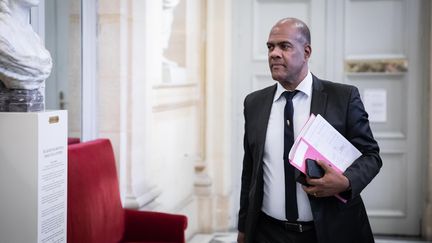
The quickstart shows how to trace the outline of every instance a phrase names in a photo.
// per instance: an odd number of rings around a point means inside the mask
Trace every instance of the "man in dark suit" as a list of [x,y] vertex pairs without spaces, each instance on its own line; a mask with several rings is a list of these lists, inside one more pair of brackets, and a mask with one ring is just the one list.
[[[378,146],[369,127],[368,116],[361,101],[358,89],[353,86],[329,82],[319,79],[309,72],[308,61],[312,52],[309,29],[304,22],[294,18],[286,18],[277,22],[271,30],[267,44],[269,65],[273,79],[279,82],[274,85],[252,93],[247,96],[244,102],[245,132],[244,139],[244,152],[237,242],[242,243],[315,243],[368,243],[374,241],[366,211],[360,193],[378,173],[382,165]],[[317,179],[306,178],[307,186],[294,182],[299,175],[288,162],[287,155],[294,139],[311,113],[321,115],[359,150],[362,154],[342,175],[321,161],[317,162],[325,171],[324,177]],[[338,194],[347,199],[346,204],[333,196]]]

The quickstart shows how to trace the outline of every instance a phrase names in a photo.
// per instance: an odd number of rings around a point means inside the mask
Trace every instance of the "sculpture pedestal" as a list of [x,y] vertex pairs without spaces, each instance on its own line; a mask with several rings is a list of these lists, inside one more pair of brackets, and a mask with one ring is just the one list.
[[27,113],[0,112],[0,193],[1,197],[0,218],[0,234],[2,242],[66,242],[67,192],[67,111],[48,111],[47,112]]

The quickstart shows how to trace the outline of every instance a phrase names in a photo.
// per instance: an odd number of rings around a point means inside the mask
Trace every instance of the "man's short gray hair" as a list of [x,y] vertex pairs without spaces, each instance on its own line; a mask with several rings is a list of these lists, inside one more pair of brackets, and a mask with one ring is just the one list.
[[310,45],[311,43],[311,36],[310,31],[308,27],[304,22],[299,19],[290,17],[282,19],[277,23],[291,22],[298,30],[304,42],[305,42]]

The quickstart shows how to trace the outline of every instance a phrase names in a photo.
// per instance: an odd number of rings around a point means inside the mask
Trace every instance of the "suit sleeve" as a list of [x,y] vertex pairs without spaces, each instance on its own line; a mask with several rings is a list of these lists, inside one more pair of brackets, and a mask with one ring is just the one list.
[[244,151],[243,164],[241,180],[240,204],[239,214],[238,227],[238,231],[243,232],[245,231],[245,225],[247,214],[249,203],[249,192],[252,173],[252,163],[253,165],[252,159],[251,152],[248,145],[247,122],[247,113],[246,109],[247,97],[244,102],[244,110],[245,128],[243,145],[244,147]]
[[368,116],[365,110],[357,88],[353,87],[351,90],[350,101],[347,114],[347,138],[363,155],[352,163],[343,174],[349,179],[351,188],[350,193],[343,195],[349,198],[354,198],[360,194],[363,189],[367,186],[378,173],[382,165],[382,161],[379,155],[379,147],[373,136],[369,125]]

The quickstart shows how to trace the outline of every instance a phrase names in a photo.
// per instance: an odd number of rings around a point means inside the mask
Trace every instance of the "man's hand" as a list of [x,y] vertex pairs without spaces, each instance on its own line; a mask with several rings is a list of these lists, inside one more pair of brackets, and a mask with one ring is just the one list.
[[240,232],[238,232],[237,241],[237,243],[244,243],[244,233]]
[[302,186],[305,192],[316,197],[324,197],[333,196],[345,191],[349,188],[350,184],[348,178],[343,175],[339,173],[332,167],[326,163],[318,160],[317,164],[321,166],[325,172],[324,177],[317,179],[312,179],[306,176],[306,180],[310,187]]

